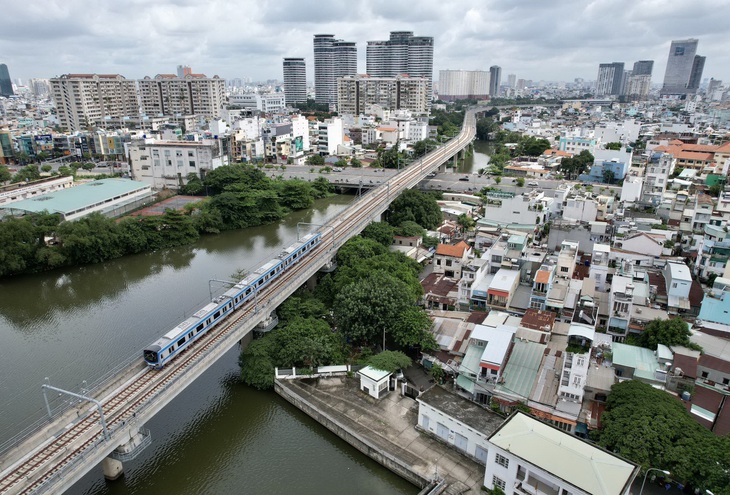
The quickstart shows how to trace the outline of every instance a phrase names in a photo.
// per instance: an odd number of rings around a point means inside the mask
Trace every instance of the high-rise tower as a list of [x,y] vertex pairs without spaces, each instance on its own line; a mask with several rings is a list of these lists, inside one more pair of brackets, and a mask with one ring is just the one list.
[[489,93],[490,97],[494,98],[498,96],[500,87],[501,79],[501,67],[495,65],[490,67],[490,78]]
[[12,84],[7,66],[6,64],[0,64],[0,96],[8,97],[14,95]]
[[685,40],[673,40],[670,47],[663,84],[660,95],[679,95],[694,94],[699,86],[705,61],[704,57],[697,56],[698,39],[689,39]]
[[624,62],[615,62],[613,63],[609,63],[599,64],[599,69],[597,77],[595,92],[596,96],[622,95],[625,78],[624,77]]
[[328,104],[337,104],[337,78],[350,75],[357,75],[357,49],[355,43],[335,39],[333,34],[316,34],[314,38],[314,64],[315,86],[315,98],[317,103]]
[[394,77],[401,74],[407,74],[412,77],[424,77],[428,80],[427,91],[429,106],[431,98],[433,83],[433,37],[415,37],[411,31],[396,31],[390,33],[390,39],[385,41],[368,41],[366,55],[366,72],[370,75],[376,77]]
[[294,103],[306,102],[306,67],[304,58],[284,58],[283,63],[283,73],[285,96],[287,104]]
[[633,66],[632,75],[637,76],[647,75],[651,76],[652,74],[654,60],[641,60],[636,62],[635,62]]

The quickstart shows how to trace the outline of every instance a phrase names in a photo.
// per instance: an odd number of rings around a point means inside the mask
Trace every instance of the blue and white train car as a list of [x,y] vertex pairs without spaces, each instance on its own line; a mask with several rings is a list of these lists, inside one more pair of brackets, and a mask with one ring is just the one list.
[[148,365],[159,369],[166,363],[223,320],[232,312],[255,298],[257,293],[299,260],[310,252],[321,240],[321,234],[315,233],[306,236],[296,243],[284,250],[279,256],[260,267],[212,302],[178,325],[143,351],[143,357]]

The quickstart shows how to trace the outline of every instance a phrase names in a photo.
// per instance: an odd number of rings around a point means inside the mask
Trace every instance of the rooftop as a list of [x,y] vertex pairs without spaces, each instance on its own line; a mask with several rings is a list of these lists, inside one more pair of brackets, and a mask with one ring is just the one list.
[[657,380],[655,373],[660,367],[656,357],[652,351],[648,349],[619,343],[612,343],[613,364],[634,369],[634,377],[645,380],[656,382]]
[[440,386],[435,385],[419,395],[417,400],[429,405],[481,433],[488,436],[497,430],[503,421],[502,417],[490,411],[483,408],[474,402],[461,397],[447,390]]
[[624,493],[638,473],[638,466],[549,425],[518,411],[511,416],[489,439],[490,443],[542,469],[584,491],[596,495],[618,495]]
[[73,187],[52,192],[39,196],[8,204],[8,209],[19,210],[34,213],[45,211],[52,213],[60,213],[66,216],[76,211],[88,208],[94,205],[113,201],[119,197],[150,188],[147,184],[126,179],[104,179],[80,184]]
[[514,344],[509,360],[502,374],[503,381],[496,388],[503,392],[525,398],[529,397],[531,391],[539,370],[541,361],[546,348],[545,344],[517,340]]
[[552,329],[556,316],[554,312],[530,308],[526,310],[521,322],[521,325],[527,328],[536,330],[549,331]]
[[437,246],[436,253],[438,255],[450,256],[459,258],[463,257],[465,251],[469,250],[469,246],[465,241],[461,241],[454,245],[444,244],[440,244]]

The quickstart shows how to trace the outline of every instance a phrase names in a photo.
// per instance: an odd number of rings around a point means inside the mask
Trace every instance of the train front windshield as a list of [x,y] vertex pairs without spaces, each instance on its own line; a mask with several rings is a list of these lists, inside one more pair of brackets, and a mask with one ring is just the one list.
[[143,355],[146,362],[151,363],[157,363],[158,361],[158,356],[157,351],[153,350],[144,350],[144,351]]

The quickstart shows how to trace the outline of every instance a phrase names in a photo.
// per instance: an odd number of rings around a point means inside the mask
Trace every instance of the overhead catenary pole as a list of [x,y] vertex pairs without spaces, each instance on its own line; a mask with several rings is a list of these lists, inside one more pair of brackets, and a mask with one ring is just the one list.
[[[44,399],[50,420],[52,417],[52,412],[47,397],[46,390],[51,390],[77,398],[91,402],[95,404],[100,416],[100,421],[103,431],[104,439],[109,440],[109,434],[106,422],[101,403],[97,400],[90,397],[75,393],[46,384],[42,384]],[[48,380],[47,376],[45,380]]]

